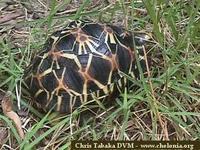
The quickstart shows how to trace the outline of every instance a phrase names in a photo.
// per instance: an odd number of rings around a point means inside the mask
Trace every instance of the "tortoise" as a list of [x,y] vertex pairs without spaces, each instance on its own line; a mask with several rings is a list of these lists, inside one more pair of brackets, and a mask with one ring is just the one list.
[[[133,77],[138,76],[138,73],[134,51],[134,47],[143,45],[142,39],[135,36],[129,31],[117,26],[85,20],[78,20],[71,22],[64,28],[53,33],[49,38],[44,45],[44,48],[35,55],[30,64],[25,70],[24,75],[24,81],[31,95],[38,107],[42,108],[47,111],[51,109],[63,113],[70,113],[76,108],[87,102],[97,99],[99,100],[111,97],[114,98],[119,95],[114,93],[120,93],[127,84],[126,74]],[[138,53],[142,55],[141,49],[137,49]]]

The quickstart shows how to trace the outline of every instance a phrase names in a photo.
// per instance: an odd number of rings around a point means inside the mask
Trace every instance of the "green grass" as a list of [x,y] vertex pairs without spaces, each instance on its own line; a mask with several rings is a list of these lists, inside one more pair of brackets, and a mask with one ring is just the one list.
[[151,38],[152,43],[149,49],[152,57],[152,66],[148,76],[142,76],[141,80],[129,79],[139,86],[137,89],[133,90],[126,89],[116,101],[116,107],[107,112],[100,114],[92,118],[87,117],[81,126],[77,122],[78,115],[82,112],[79,109],[72,114],[62,117],[56,117],[52,118],[47,114],[42,114],[32,107],[24,97],[21,98],[21,104],[30,110],[27,119],[30,119],[25,127],[26,131],[26,137],[21,143],[17,134],[9,120],[4,117],[1,112],[0,117],[10,129],[10,138],[5,145],[15,148],[19,145],[20,149],[35,149],[40,147],[65,149],[69,147],[71,140],[79,139],[100,140],[98,139],[115,140],[193,140],[200,138],[200,53],[200,2],[197,0],[183,1],[177,0],[168,2],[161,0],[157,0],[137,2],[133,1],[129,2],[123,0],[109,5],[104,3],[89,9],[91,1],[85,0],[75,12],[58,16],[56,14],[58,10],[62,10],[70,2],[67,0],[63,0],[63,3],[52,0],[46,17],[31,21],[25,21],[18,23],[28,29],[27,40],[24,46],[19,48],[13,47],[12,39],[8,33],[4,39],[0,37],[0,88],[6,91],[8,90],[13,91],[13,98],[16,102],[16,96],[15,91],[22,79],[23,71],[34,54],[41,49],[48,35],[57,29],[63,27],[71,20],[85,18],[113,23],[117,23],[132,31],[142,31],[153,37]]

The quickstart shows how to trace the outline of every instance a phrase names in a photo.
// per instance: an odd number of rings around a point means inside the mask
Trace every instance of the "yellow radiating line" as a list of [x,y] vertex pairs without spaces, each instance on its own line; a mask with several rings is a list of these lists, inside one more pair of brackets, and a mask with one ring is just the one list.
[[88,63],[87,64],[86,71],[88,71],[88,70],[91,65],[93,55],[91,54],[89,54]]
[[82,49],[83,53],[81,54],[87,54],[86,48],[85,47],[85,43],[82,44],[83,50]]
[[52,68],[50,68],[48,69],[43,72],[42,72],[40,76],[42,77],[52,72]]
[[74,48],[76,44],[76,40],[73,44],[71,51],[74,51],[75,48]]
[[126,49],[128,49],[128,47],[120,42],[116,36],[114,35],[117,41],[118,44],[119,42],[119,46],[120,45]]
[[66,67],[64,67],[63,70],[61,78],[62,83],[63,81],[66,69]]
[[89,39],[87,42],[89,42],[93,44],[97,47],[100,45],[98,44],[93,40]]
[[[71,34],[69,31],[70,30],[63,30],[62,29],[61,34],[64,34],[66,36],[62,36],[62,38]],[[68,33],[70,34],[65,34]]]
[[43,57],[39,64],[37,68],[37,74],[39,74],[39,72],[40,68],[43,63],[44,60]]
[[69,89],[67,91],[71,94],[75,95],[76,96],[82,95],[81,94],[73,90]]
[[49,54],[48,53],[44,53],[44,56],[43,54],[42,59],[46,59],[47,58]]
[[109,34],[110,42],[111,43],[116,44],[116,42],[112,33]]
[[57,60],[55,60],[56,64],[56,69],[60,69],[60,67]]
[[96,49],[94,48],[90,42],[91,41],[87,41],[85,42],[89,48],[91,52],[93,52],[97,53]]
[[133,61],[131,61],[130,67],[128,73],[129,75],[132,71],[132,69]]
[[108,39],[108,33],[106,33],[105,38],[105,43],[107,43]]
[[[58,88],[58,87],[54,89],[52,93],[55,93],[56,92],[57,97],[58,95],[59,89]],[[57,75],[54,69],[53,72],[53,73],[56,78],[57,81],[60,80]]]
[[114,90],[114,84],[111,84],[110,87],[110,91],[113,92]]
[[105,32],[101,32],[101,33],[98,39],[100,40],[103,35],[104,33],[105,35]]
[[108,84],[111,84],[112,75],[113,71],[111,70],[109,74],[108,80]]
[[81,68],[81,65],[76,55],[73,54],[69,54],[65,53],[60,56],[62,57],[70,59],[73,59],[79,68]]
[[83,44],[79,43],[78,55],[81,55],[82,53],[82,45]]
[[70,96],[73,98],[72,109],[74,108],[77,98],[77,96]]
[[58,37],[53,35],[49,38],[52,38],[54,40],[52,45],[55,45],[56,41],[59,39],[59,35]]
[[62,101],[62,97],[61,96],[57,96],[57,109],[55,110],[60,111],[60,109]]
[[105,86],[96,80],[93,80],[94,83],[101,89],[103,89]]
[[84,102],[83,97],[83,95],[80,95],[79,97],[82,104]]
[[[87,94],[87,82],[84,82],[83,88],[83,92],[81,93],[86,94]],[[84,99],[84,101],[85,101],[85,100]]]
[[39,94],[43,92],[45,90],[40,89],[35,93],[34,97],[36,98]]
[[58,77],[54,69],[53,71],[52,71],[57,80],[58,80]]
[[103,89],[104,93],[107,94],[109,93],[108,88],[106,85]]
[[87,94],[83,94],[84,103],[85,102],[89,101],[87,100],[88,98]]
[[46,97],[47,101],[49,101],[50,95],[48,91],[44,88],[44,90],[46,93]]
[[104,55],[105,57],[105,55],[99,52],[93,47],[89,41],[86,41],[87,46],[89,47],[90,51],[99,55],[103,57]]

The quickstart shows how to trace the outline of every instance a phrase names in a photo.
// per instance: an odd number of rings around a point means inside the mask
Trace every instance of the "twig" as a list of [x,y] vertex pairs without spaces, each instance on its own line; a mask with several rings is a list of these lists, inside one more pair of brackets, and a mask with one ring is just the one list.
[[3,23],[7,22],[11,20],[13,20],[23,15],[23,12],[21,11],[17,11],[19,12],[14,12],[3,15],[5,16],[0,16],[0,24]]
[[14,112],[12,107],[13,107],[11,100],[11,93],[12,92],[8,91],[3,98],[1,103],[2,105],[3,113],[9,118],[13,121],[16,127],[20,137],[21,137],[23,140],[25,136],[23,131],[21,121],[18,115],[16,115],[18,114]]

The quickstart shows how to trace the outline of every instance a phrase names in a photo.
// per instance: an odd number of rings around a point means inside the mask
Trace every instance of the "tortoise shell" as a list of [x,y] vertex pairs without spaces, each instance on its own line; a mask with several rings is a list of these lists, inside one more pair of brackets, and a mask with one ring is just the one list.
[[69,113],[82,104],[96,98],[101,99],[109,96],[117,89],[119,92],[125,84],[126,86],[126,79],[123,74],[128,74],[134,76],[135,64],[133,37],[131,33],[119,27],[110,25],[86,21],[74,21],[70,23],[63,29],[52,34],[41,51],[35,56],[25,71],[24,80],[29,90],[31,95],[39,107],[49,110],[53,107],[54,111],[59,111],[63,113]]

